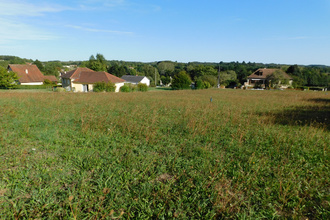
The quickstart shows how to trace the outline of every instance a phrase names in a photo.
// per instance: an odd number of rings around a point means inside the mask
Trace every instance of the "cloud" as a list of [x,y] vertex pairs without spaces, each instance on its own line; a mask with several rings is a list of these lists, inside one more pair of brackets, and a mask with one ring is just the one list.
[[59,38],[53,35],[54,34],[47,33],[32,26],[23,23],[11,21],[6,19],[1,19],[0,17],[0,23],[2,24],[0,30],[0,43],[2,44],[17,40],[52,40]]
[[311,39],[311,37],[305,36],[296,36],[290,37],[287,36],[283,37],[279,37],[267,38],[263,40],[272,40],[281,41],[296,40],[302,40]]
[[55,4],[39,3],[41,4],[34,4],[22,1],[16,0],[7,1],[5,0],[0,0],[1,15],[0,16],[42,16],[46,13],[52,13],[59,12],[67,10],[72,10],[74,9],[68,7]]
[[49,13],[56,13],[61,12],[67,10],[72,10],[71,8],[64,6],[54,4],[44,3],[39,2],[31,3],[27,1],[19,0],[13,0],[9,1],[5,0],[0,0],[0,6],[1,10],[0,17],[0,22],[1,26],[0,31],[0,43],[3,44],[16,41],[35,40],[53,40],[59,37],[55,36],[47,31],[44,31],[41,27],[37,27],[35,23],[28,22],[27,17],[38,17],[43,16]]
[[83,0],[85,1],[80,1],[80,8],[84,10],[92,10],[105,9],[112,8],[120,6],[124,6],[126,5],[126,1],[124,0]]
[[124,34],[133,34],[133,32],[127,32],[121,31],[111,30],[97,29],[84,27],[80,26],[72,25],[65,25],[67,26],[65,27],[72,28],[84,31],[91,32],[100,32],[107,33]]

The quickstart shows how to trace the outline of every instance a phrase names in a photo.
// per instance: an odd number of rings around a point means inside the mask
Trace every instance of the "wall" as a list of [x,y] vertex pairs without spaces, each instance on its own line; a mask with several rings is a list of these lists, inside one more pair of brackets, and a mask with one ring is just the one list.
[[146,77],[144,77],[141,81],[141,83],[143,83],[147,85],[148,86],[150,86],[150,80]]

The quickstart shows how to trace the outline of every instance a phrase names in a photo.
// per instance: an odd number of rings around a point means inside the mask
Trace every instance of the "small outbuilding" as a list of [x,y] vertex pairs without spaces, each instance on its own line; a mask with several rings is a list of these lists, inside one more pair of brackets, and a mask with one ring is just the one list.
[[145,76],[141,76],[129,75],[125,75],[120,78],[124,80],[128,83],[135,84],[142,83],[148,85],[146,86],[150,86],[150,80]]

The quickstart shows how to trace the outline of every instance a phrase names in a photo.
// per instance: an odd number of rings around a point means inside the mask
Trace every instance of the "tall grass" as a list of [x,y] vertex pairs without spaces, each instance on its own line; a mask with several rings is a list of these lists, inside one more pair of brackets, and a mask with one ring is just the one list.
[[20,93],[4,92],[0,93],[0,165],[0,218],[72,218],[76,219],[89,218],[105,219],[120,218],[128,219],[189,218],[207,219],[226,218],[276,218],[329,219],[329,211],[329,128],[329,95],[319,92],[218,90],[203,90],[199,91],[156,91],[144,93],[90,93],[86,94],[58,93]]

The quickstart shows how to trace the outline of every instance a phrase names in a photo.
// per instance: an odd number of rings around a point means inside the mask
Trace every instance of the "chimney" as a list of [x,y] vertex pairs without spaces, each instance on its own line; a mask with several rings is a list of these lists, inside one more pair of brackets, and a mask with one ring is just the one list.
[[25,70],[26,74],[28,74],[28,69]]

